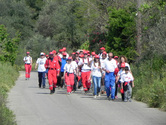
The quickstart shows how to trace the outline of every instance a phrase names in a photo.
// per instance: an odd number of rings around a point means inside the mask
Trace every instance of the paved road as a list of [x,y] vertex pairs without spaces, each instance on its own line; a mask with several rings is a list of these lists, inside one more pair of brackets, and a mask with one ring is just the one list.
[[91,93],[89,93],[86,95],[80,90],[68,96],[65,89],[59,89],[61,90],[56,89],[56,93],[52,95],[49,94],[48,83],[46,89],[39,89],[37,79],[37,72],[31,72],[31,79],[27,82],[24,77],[24,72],[20,72],[20,78],[16,81],[16,85],[9,94],[8,101],[8,107],[13,110],[16,115],[16,120],[19,125],[116,125],[166,125],[166,112],[162,112],[157,109],[152,108],[148,108],[144,103],[134,101],[125,103],[120,101],[120,99],[114,101],[110,101],[106,100],[106,96],[104,95],[95,99],[93,97]]

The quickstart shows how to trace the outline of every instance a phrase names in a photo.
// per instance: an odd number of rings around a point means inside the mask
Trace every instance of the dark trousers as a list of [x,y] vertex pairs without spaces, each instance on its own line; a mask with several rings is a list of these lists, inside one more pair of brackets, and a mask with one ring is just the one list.
[[45,87],[45,72],[38,72],[38,76],[39,86],[40,88],[43,83],[43,87]]
[[77,83],[78,79],[75,73],[74,76],[74,82],[73,91],[76,91],[77,87]]
[[115,86],[115,96],[117,96],[118,90],[118,85],[120,85],[122,84],[118,81]]
[[57,79],[57,86],[61,87],[62,88],[64,84],[64,80],[62,80],[62,78],[64,74],[64,72],[60,72],[59,78],[58,76]]

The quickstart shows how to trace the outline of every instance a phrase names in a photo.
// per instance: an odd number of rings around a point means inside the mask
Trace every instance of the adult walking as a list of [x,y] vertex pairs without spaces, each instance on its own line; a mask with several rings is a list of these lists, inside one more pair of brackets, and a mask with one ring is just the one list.
[[94,61],[91,66],[91,72],[93,73],[91,73],[93,81],[94,87],[94,98],[96,98],[96,96],[100,96],[101,81],[101,79],[102,73],[100,72],[102,72],[101,67],[100,59],[98,58],[100,58],[99,55],[95,55]]
[[23,59],[23,60],[25,63],[25,76],[26,80],[29,80],[30,76],[30,74],[32,66],[32,57],[30,56],[30,52],[26,52],[27,57],[26,55]]
[[91,71],[91,67],[88,66],[89,62],[92,60],[87,57],[88,56],[87,53],[88,55],[87,51],[84,51],[84,58],[80,59],[79,63],[78,64],[78,65],[81,69],[81,74],[82,82],[85,93],[88,93],[86,92],[90,89],[91,85],[90,78]]
[[114,100],[115,98],[115,76],[114,72],[116,68],[117,67],[116,62],[113,58],[113,53],[109,53],[108,55],[108,59],[104,62],[104,66],[103,70],[106,72],[105,77],[105,86],[107,95],[107,99],[110,100],[110,87],[111,89],[111,99]]
[[47,58],[46,59],[44,55],[45,55],[42,51],[40,54],[41,57],[37,59],[35,67],[36,70],[38,66],[38,75],[39,87],[40,89],[42,84],[43,88],[45,88],[45,76],[46,70],[45,65]]
[[61,64],[60,77],[60,82],[61,84],[60,85],[61,89],[64,85],[64,78],[63,80],[64,76],[63,78],[64,74],[64,67],[67,62],[67,58],[66,57],[67,53],[63,53],[63,58],[60,59],[62,60]]
[[53,52],[51,52],[49,53],[49,57],[46,61],[45,66],[48,70],[48,78],[49,84],[50,94],[56,93],[55,92],[55,90],[57,82],[57,76],[59,76],[60,68],[58,61],[55,57],[54,59]]

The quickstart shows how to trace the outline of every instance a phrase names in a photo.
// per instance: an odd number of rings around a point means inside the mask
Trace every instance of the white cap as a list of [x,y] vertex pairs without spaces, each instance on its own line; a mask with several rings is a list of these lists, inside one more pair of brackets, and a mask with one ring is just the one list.
[[43,51],[42,53],[41,51],[40,55],[44,55]]

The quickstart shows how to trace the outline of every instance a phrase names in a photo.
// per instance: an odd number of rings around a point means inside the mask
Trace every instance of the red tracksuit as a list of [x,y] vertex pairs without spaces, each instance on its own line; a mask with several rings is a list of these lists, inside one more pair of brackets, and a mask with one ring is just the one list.
[[49,88],[51,90],[53,90],[53,87],[56,88],[57,80],[57,74],[59,74],[60,70],[60,66],[58,62],[57,58],[51,58],[53,59],[50,58],[46,60],[45,67],[50,70],[48,70],[48,74]]

